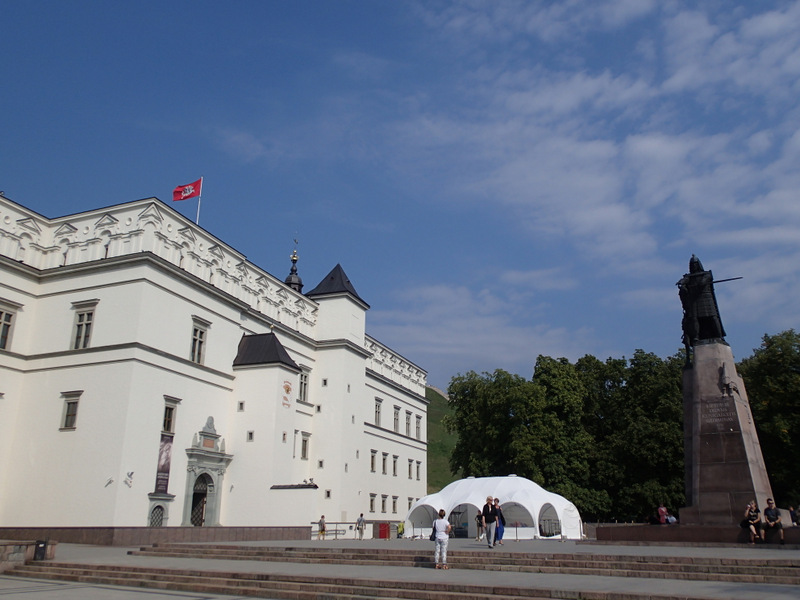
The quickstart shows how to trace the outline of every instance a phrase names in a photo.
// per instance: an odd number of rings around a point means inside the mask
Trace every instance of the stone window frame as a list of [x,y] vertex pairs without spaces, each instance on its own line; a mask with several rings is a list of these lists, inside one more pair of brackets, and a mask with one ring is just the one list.
[[18,313],[23,305],[4,299],[0,299],[0,350],[9,350],[12,338]]
[[63,399],[62,408],[62,412],[59,431],[75,431],[77,424],[77,417],[80,399],[83,393],[83,390],[61,392],[61,398]]
[[208,339],[208,334],[212,323],[196,315],[192,315],[192,331],[189,360],[196,364],[203,365],[205,362]]
[[90,347],[92,334],[94,329],[96,309],[100,302],[99,298],[87,300],[72,302],[72,308],[75,312],[75,317],[73,323],[73,330],[71,349],[76,350],[85,349]]
[[304,370],[299,373],[298,396],[297,400],[300,402],[308,403],[309,385],[309,371]]
[[164,410],[162,424],[162,433],[165,433],[174,435],[177,416],[177,410],[178,406],[181,402],[181,399],[166,395],[164,395]]

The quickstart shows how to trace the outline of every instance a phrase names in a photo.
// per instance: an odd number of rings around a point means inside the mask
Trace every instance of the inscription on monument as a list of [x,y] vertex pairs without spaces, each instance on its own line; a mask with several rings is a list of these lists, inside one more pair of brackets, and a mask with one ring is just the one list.
[[739,424],[736,410],[733,398],[707,398],[701,404],[701,433],[706,433],[739,430]]

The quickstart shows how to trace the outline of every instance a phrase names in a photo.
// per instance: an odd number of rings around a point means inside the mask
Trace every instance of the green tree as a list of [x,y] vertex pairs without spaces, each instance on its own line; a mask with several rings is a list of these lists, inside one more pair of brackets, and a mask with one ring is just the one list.
[[541,404],[541,390],[525,379],[502,370],[479,375],[473,371],[453,378],[448,388],[449,404],[453,413],[445,418],[445,426],[458,437],[450,459],[451,472],[461,472],[466,476],[494,476],[515,473],[534,479],[542,479],[535,461],[535,449],[540,443],[537,438],[536,406]]
[[682,404],[681,384],[683,359],[680,354],[664,360],[638,349],[631,360],[609,358],[605,363],[589,355],[572,364],[566,359],[538,356],[531,381],[501,370],[480,375],[472,372],[453,378],[448,390],[451,413],[444,423],[458,438],[450,460],[451,471],[476,476],[504,475],[515,472],[574,502],[586,520],[642,520],[662,502],[675,510],[684,504]]
[[679,354],[665,360],[637,349],[625,370],[625,383],[615,390],[613,405],[613,429],[605,440],[611,463],[618,469],[615,482],[612,476],[609,483],[613,491],[614,508],[609,517],[621,520],[640,520],[653,512],[661,501],[674,510],[685,504],[684,486],[682,382],[682,359]]
[[745,383],[765,462],[776,501],[783,506],[800,503],[800,472],[798,468],[800,461],[800,412],[800,335],[791,329],[775,335],[763,335],[761,347],[754,349],[754,355],[744,359],[736,366]]
[[542,429],[540,442],[542,446],[538,456],[544,487],[569,499],[585,513],[593,515],[606,512],[610,507],[610,496],[603,490],[592,489],[591,462],[596,444],[592,435],[587,431],[584,423],[585,405],[588,396],[586,387],[578,369],[565,358],[555,359],[540,355],[537,359],[532,380],[544,389],[544,400],[539,413]]

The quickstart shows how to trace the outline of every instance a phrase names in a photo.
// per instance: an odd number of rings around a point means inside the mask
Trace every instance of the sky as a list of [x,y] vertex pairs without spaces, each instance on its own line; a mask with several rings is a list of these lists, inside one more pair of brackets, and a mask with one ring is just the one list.
[[681,308],[676,286],[694,252],[717,279],[744,278],[715,286],[721,317],[736,360],[751,355],[764,335],[800,327],[800,2],[608,0],[415,2],[370,0],[219,1],[1,0],[0,188],[8,198],[50,218],[154,196],[195,220],[197,201],[171,202],[172,188],[204,177],[199,225],[281,280],[288,275],[295,238],[306,292],[339,263],[369,306],[367,332],[428,372],[428,382],[443,389],[458,373],[504,370],[530,378],[537,356],[627,358],[638,348],[666,358],[681,349]]

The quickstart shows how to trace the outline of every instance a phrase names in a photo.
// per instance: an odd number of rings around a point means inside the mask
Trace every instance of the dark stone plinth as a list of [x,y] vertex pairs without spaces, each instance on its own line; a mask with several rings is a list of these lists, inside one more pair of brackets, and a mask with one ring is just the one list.
[[734,525],[741,521],[748,503],[755,498],[762,510],[772,493],[743,381],[738,375],[730,347],[723,340],[694,345],[692,363],[685,368],[683,377],[684,411],[684,438],[686,475],[685,486],[687,506],[679,511],[682,525]]
[[[681,524],[679,525],[654,525],[598,526],[595,533],[597,542],[617,543],[666,544],[696,544],[700,545],[715,544],[746,544],[750,541],[748,531],[737,526],[708,525],[702,526]],[[784,529],[786,545],[793,546],[800,545],[800,527],[788,527]],[[774,546],[779,546],[779,536],[769,534],[767,538],[767,544],[760,544],[759,547]]]

